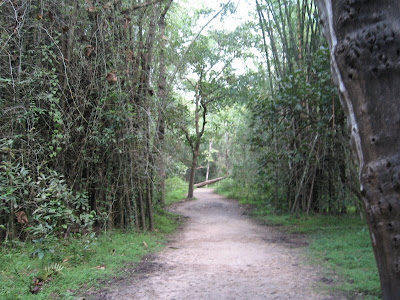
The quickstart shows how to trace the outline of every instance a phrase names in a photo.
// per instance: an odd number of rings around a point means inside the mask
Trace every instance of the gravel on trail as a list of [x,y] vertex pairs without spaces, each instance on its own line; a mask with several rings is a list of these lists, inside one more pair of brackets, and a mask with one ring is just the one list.
[[235,201],[227,199],[214,193],[212,189],[202,188],[195,191],[196,200],[186,201],[172,206],[172,210],[186,217],[186,223],[180,231],[174,235],[164,251],[147,257],[136,267],[134,271],[85,299],[137,299],[176,300],[187,299],[191,300],[204,299],[210,300],[237,299],[291,299],[324,300],[343,299],[338,296],[332,297],[318,288],[322,279],[318,271],[304,262],[301,252],[306,243],[302,238],[292,237],[272,227],[259,224],[247,216],[244,209]]

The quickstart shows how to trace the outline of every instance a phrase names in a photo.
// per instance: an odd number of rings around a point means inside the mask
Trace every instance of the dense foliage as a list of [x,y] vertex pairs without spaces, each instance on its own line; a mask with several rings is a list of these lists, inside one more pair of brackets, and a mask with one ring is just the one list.
[[[58,253],[80,252],[88,256],[98,232],[121,230],[171,232],[175,227],[163,207],[193,194],[193,183],[221,176],[228,177],[219,187],[224,194],[254,205],[260,215],[275,213],[303,215],[313,214],[336,215],[352,211],[361,212],[358,176],[349,151],[346,118],[331,77],[329,54],[322,32],[315,4],[312,0],[287,0],[225,1],[200,8],[190,1],[156,0],[40,0],[2,0],[0,20],[0,243],[29,247],[31,257],[58,264],[63,258]],[[246,2],[250,8],[249,16],[237,26],[224,26],[224,19],[240,14],[240,3]],[[91,246],[82,250],[71,237],[82,237]],[[88,257],[79,257],[77,264],[64,260],[66,268],[76,268]],[[362,234],[363,248],[368,252],[366,230]],[[332,220],[330,216],[318,217],[314,220]],[[6,284],[11,288],[13,280],[10,274]],[[138,253],[146,253],[139,240],[140,247]]]
[[330,74],[329,54],[319,26],[317,12],[313,1],[257,1],[258,24],[253,24],[260,34],[256,44],[264,56],[264,61],[260,61],[258,72],[247,73],[248,95],[246,117],[250,122],[241,124],[247,128],[235,131],[236,143],[243,146],[231,148],[236,154],[240,153],[241,160],[235,162],[231,174],[243,192],[257,199],[277,212],[307,212],[337,214],[346,212],[347,208],[352,206],[359,210],[358,180],[348,147],[348,138],[346,120]]
[[253,131],[252,144],[259,154],[261,188],[270,191],[270,203],[277,209],[287,211],[321,212],[336,213],[345,212],[348,205],[358,205],[351,192],[356,183],[353,167],[349,156],[347,136],[346,121],[330,77],[328,54],[324,47],[315,52],[309,74],[304,70],[298,70],[282,78],[273,96],[269,95],[252,103],[253,119],[252,127]]
[[94,227],[111,229],[115,227],[145,229],[153,229],[152,205],[156,198],[157,175],[155,154],[159,146],[159,117],[161,113],[157,104],[165,99],[165,70],[159,67],[164,57],[157,47],[165,42],[165,16],[172,1],[162,1],[151,3],[131,1],[34,1],[25,0],[21,1],[2,1],[0,21],[1,27],[0,70],[0,147],[1,155],[0,192],[0,239],[16,238],[42,238],[51,235],[60,236],[75,232],[92,231]]
[[1,122],[0,225],[1,238],[37,239],[116,228],[153,229],[153,208],[155,203],[165,203],[165,178],[177,176],[193,183],[217,176],[231,176],[247,197],[257,198],[276,211],[339,214],[352,205],[358,209],[357,180],[347,147],[346,121],[330,76],[329,58],[313,1],[255,1],[253,19],[227,31],[215,27],[195,29],[197,22],[221,20],[236,11],[230,2],[222,4],[218,12],[203,8],[191,13],[172,1],[136,2],[116,0],[110,1],[43,1],[39,3],[27,1],[3,1],[0,85]]

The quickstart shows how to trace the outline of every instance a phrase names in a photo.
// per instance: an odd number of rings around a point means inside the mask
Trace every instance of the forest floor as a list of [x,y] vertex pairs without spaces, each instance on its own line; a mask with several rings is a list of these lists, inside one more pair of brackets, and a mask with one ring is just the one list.
[[333,296],[321,289],[323,278],[321,271],[307,264],[302,252],[307,243],[302,236],[282,232],[273,227],[259,224],[246,215],[246,210],[235,201],[224,198],[214,193],[212,189],[196,189],[195,194],[196,200],[174,204],[170,209],[188,218],[183,228],[171,238],[167,247],[163,252],[147,256],[138,266],[119,278],[104,283],[104,288],[90,295],[86,295],[85,299],[205,299],[209,300],[216,299],[325,299],[347,299],[339,295]]

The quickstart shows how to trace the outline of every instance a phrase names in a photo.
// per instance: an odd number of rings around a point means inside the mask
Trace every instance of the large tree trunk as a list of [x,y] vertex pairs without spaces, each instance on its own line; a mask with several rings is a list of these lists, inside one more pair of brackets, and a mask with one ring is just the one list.
[[342,101],[351,127],[352,145],[357,154],[360,168],[361,194],[365,207],[374,251],[378,266],[384,299],[399,299],[400,295],[400,128],[400,105],[399,101],[400,89],[400,2],[396,0],[369,1],[365,0],[317,0],[331,52],[333,74],[340,91]]

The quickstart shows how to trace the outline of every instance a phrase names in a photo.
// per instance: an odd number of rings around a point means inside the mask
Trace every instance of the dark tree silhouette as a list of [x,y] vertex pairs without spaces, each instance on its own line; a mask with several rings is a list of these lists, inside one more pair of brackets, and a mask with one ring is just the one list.
[[357,155],[360,169],[361,194],[364,203],[374,251],[378,266],[384,299],[399,299],[400,295],[400,140],[400,104],[398,98],[400,94],[400,2],[396,0],[371,1],[365,0],[317,0],[326,35],[331,51],[332,71],[339,89],[343,106],[347,114],[352,138],[352,145]]

